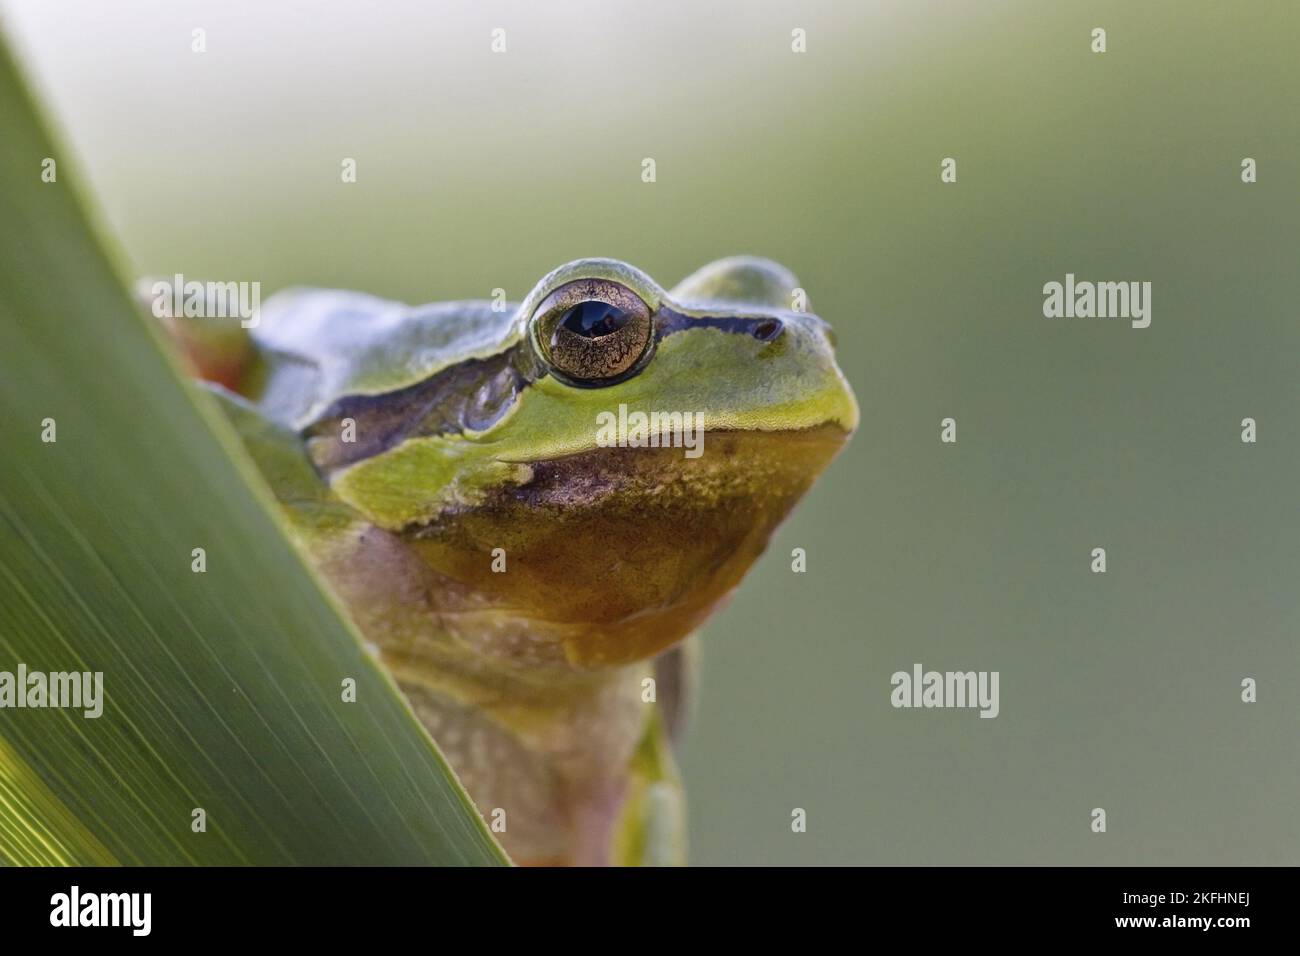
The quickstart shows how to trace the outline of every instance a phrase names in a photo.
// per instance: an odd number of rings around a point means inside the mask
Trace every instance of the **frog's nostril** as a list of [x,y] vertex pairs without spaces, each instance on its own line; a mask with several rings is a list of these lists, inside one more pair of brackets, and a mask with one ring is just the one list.
[[777,338],[782,332],[784,328],[784,324],[779,320],[775,319],[766,319],[761,321],[753,328],[752,333],[755,338],[761,341],[770,342]]

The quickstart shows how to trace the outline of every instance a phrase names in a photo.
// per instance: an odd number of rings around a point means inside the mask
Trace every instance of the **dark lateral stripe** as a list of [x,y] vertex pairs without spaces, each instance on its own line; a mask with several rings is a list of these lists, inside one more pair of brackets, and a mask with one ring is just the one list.
[[[486,359],[470,359],[448,367],[411,386],[381,395],[347,395],[333,402],[303,433],[311,459],[322,472],[337,469],[377,456],[411,438],[484,430],[508,411],[530,381],[524,370],[527,344],[522,342],[503,353]],[[355,441],[343,442],[344,419],[355,421]]]
[[709,327],[730,333],[750,335],[761,340],[771,340],[781,333],[783,324],[779,318],[769,315],[713,315],[697,316],[681,313],[663,305],[655,316],[656,334],[659,339],[672,334],[694,328]]

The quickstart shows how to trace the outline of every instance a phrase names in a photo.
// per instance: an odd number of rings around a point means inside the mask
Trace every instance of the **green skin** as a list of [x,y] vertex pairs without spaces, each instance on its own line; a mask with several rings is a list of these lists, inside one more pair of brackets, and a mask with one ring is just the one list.
[[[213,375],[180,322],[172,322],[199,374],[237,387],[214,389],[287,514],[303,549],[340,596],[514,860],[534,864],[677,863],[683,860],[683,800],[671,748],[693,684],[694,632],[737,585],[782,519],[849,438],[859,417],[852,392],[835,362],[829,327],[812,313],[790,311],[796,277],[769,260],[740,257],[713,262],[666,293],[645,274],[613,259],[576,260],[543,278],[518,308],[468,301],[412,308],[349,292],[294,290],[269,299],[249,340],[204,345],[221,369]],[[547,359],[544,313],[555,289],[585,290],[592,284],[643,301],[652,332],[636,366],[599,387],[570,378]],[[631,411],[704,413],[704,454],[689,459],[680,447],[600,447],[596,417],[624,405]]]

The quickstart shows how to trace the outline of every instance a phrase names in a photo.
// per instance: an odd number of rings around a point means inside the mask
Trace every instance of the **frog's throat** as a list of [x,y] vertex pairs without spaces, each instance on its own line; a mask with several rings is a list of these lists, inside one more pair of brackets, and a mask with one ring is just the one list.
[[[431,598],[444,620],[461,616],[503,636],[499,647],[490,640],[476,640],[479,652],[508,666],[524,637],[530,659],[583,670],[621,665],[653,656],[696,630],[730,593],[764,549],[772,533],[844,444],[849,434],[833,423],[800,430],[708,432],[705,454],[688,459],[681,448],[600,448],[532,464],[527,481],[493,490],[474,504],[447,511],[428,523],[409,526],[399,535],[430,569],[430,580],[441,583]],[[466,594],[473,594],[473,606],[456,607]]]

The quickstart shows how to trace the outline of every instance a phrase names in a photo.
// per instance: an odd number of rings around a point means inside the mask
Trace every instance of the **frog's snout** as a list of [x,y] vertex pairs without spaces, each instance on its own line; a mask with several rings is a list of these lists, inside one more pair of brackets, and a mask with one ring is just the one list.
[[855,395],[837,361],[835,334],[830,323],[813,313],[786,313],[769,320],[779,327],[770,331],[769,345],[759,350],[756,368],[763,377],[762,383],[756,383],[752,393],[768,396],[788,428],[811,427],[826,423],[837,426],[848,436],[857,428],[859,411]]

